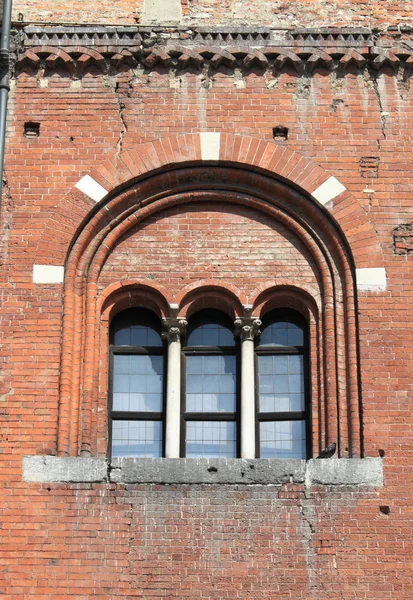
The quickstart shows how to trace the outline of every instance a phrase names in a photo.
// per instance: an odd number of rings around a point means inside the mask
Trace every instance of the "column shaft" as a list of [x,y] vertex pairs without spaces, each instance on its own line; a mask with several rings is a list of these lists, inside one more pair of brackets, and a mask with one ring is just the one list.
[[164,338],[168,343],[166,395],[165,447],[165,458],[180,458],[180,430],[181,408],[181,335],[184,334],[187,323],[184,319],[174,318],[166,318],[164,321]]
[[255,393],[254,370],[254,344],[253,340],[245,339],[241,343],[241,458],[246,458],[250,459],[255,458]]
[[255,396],[254,351],[254,337],[260,333],[259,329],[261,322],[258,318],[250,317],[241,317],[235,320],[236,333],[240,335],[241,343],[241,458],[252,459],[256,457],[255,438]]
[[168,346],[167,386],[166,403],[165,451],[166,458],[179,458],[180,454],[180,415],[181,409],[180,405],[181,401],[181,343],[179,338],[177,341],[169,341]]

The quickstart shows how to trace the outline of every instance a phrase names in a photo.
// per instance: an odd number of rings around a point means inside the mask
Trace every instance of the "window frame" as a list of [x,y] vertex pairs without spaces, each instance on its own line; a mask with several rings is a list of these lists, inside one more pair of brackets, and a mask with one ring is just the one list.
[[[181,351],[181,413],[180,436],[180,458],[186,458],[186,425],[188,421],[218,421],[235,422],[236,440],[235,450],[236,456],[233,458],[239,458],[241,447],[241,416],[240,412],[241,406],[241,357],[239,339],[234,335],[234,346],[190,346],[186,345],[186,341],[193,330],[197,328],[196,323],[201,321],[202,315],[215,313],[218,317],[218,312],[223,316],[215,322],[223,325],[233,333],[234,329],[233,323],[231,323],[231,328],[228,327],[230,320],[226,314],[218,309],[204,309],[194,314],[187,329]],[[187,356],[235,356],[235,412],[186,412],[186,398],[187,392],[186,388],[187,360]]]
[[[142,311],[153,313],[152,324],[158,324],[156,314],[143,307],[136,307],[119,312],[115,315],[109,328],[109,358],[108,389],[108,444],[107,455],[109,460],[122,457],[113,457],[112,452],[113,426],[113,421],[162,421],[162,444],[161,457],[165,457],[166,431],[166,402],[167,380],[167,358],[166,345],[161,332],[161,325],[152,327],[159,333],[162,342],[160,346],[129,346],[123,345],[119,346],[111,343],[113,334],[112,330],[113,322],[117,316],[128,311]],[[114,355],[154,355],[163,357],[162,382],[162,411],[123,411],[113,410],[114,378]],[[141,458],[139,457],[129,457],[132,458]]]
[[[302,314],[292,309],[286,308],[270,310],[263,318],[261,330],[270,325],[277,322],[287,322],[299,326],[303,332],[303,346],[267,346],[259,344],[260,335],[255,339],[254,356],[254,379],[255,401],[255,459],[261,458],[260,435],[260,422],[304,421],[306,438],[306,457],[302,460],[309,460],[312,456],[311,397],[310,359],[309,336],[309,325]],[[258,357],[264,356],[285,355],[289,356],[298,355],[303,356],[304,403],[304,411],[276,412],[260,412],[260,399]]]

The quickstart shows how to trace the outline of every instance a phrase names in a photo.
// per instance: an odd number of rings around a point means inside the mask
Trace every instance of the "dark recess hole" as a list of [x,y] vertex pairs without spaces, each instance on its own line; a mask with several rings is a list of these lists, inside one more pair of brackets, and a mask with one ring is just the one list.
[[216,467],[212,466],[210,467],[208,467],[208,472],[213,473],[215,473],[219,470]]
[[288,138],[288,134],[289,130],[287,127],[281,126],[277,126],[273,128],[273,138],[276,139],[283,139],[287,140]]
[[383,505],[379,507],[379,509],[382,514],[389,515],[390,513],[390,507],[386,505]]
[[378,452],[379,455],[382,459],[385,455],[385,451],[383,449],[379,449]]
[[25,122],[24,125],[24,136],[28,138],[34,138],[39,137],[40,133],[40,123],[32,122]]

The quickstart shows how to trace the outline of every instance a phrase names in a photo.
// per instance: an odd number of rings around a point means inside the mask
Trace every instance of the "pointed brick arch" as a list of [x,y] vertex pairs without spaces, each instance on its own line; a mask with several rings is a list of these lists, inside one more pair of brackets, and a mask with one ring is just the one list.
[[356,268],[375,268],[383,266],[383,257],[376,233],[360,203],[339,181],[323,168],[299,153],[270,141],[264,141],[252,137],[213,133],[195,133],[178,135],[140,145],[137,149],[124,151],[121,155],[106,161],[87,175],[65,195],[50,217],[39,243],[36,256],[36,264],[63,265],[70,245],[77,232],[90,213],[106,202],[115,195],[139,181],[162,170],[208,162],[242,166],[251,170],[268,173],[302,192],[318,204],[323,204],[341,228],[352,250]]

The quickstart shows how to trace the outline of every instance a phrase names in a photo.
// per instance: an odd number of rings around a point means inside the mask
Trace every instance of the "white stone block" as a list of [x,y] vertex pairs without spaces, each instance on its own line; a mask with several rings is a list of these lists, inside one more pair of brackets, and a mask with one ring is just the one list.
[[346,190],[345,186],[338,180],[335,177],[331,176],[312,193],[312,196],[319,202],[324,205],[333,200],[344,191]]
[[356,277],[357,287],[359,290],[374,291],[384,291],[386,288],[386,269],[381,267],[376,268],[360,268],[356,269]]
[[42,265],[33,265],[33,283],[40,284],[52,284],[63,283],[64,277],[64,266]]
[[77,188],[90,198],[96,202],[99,202],[103,197],[107,195],[108,191],[96,181],[91,177],[89,175],[85,175],[75,186]]
[[200,134],[201,152],[201,156],[202,160],[219,160],[220,152],[220,138],[221,134],[212,132],[204,132]]
[[181,19],[181,4],[180,0],[144,0],[142,16],[142,22],[144,25],[153,24],[161,25],[179,23]]

